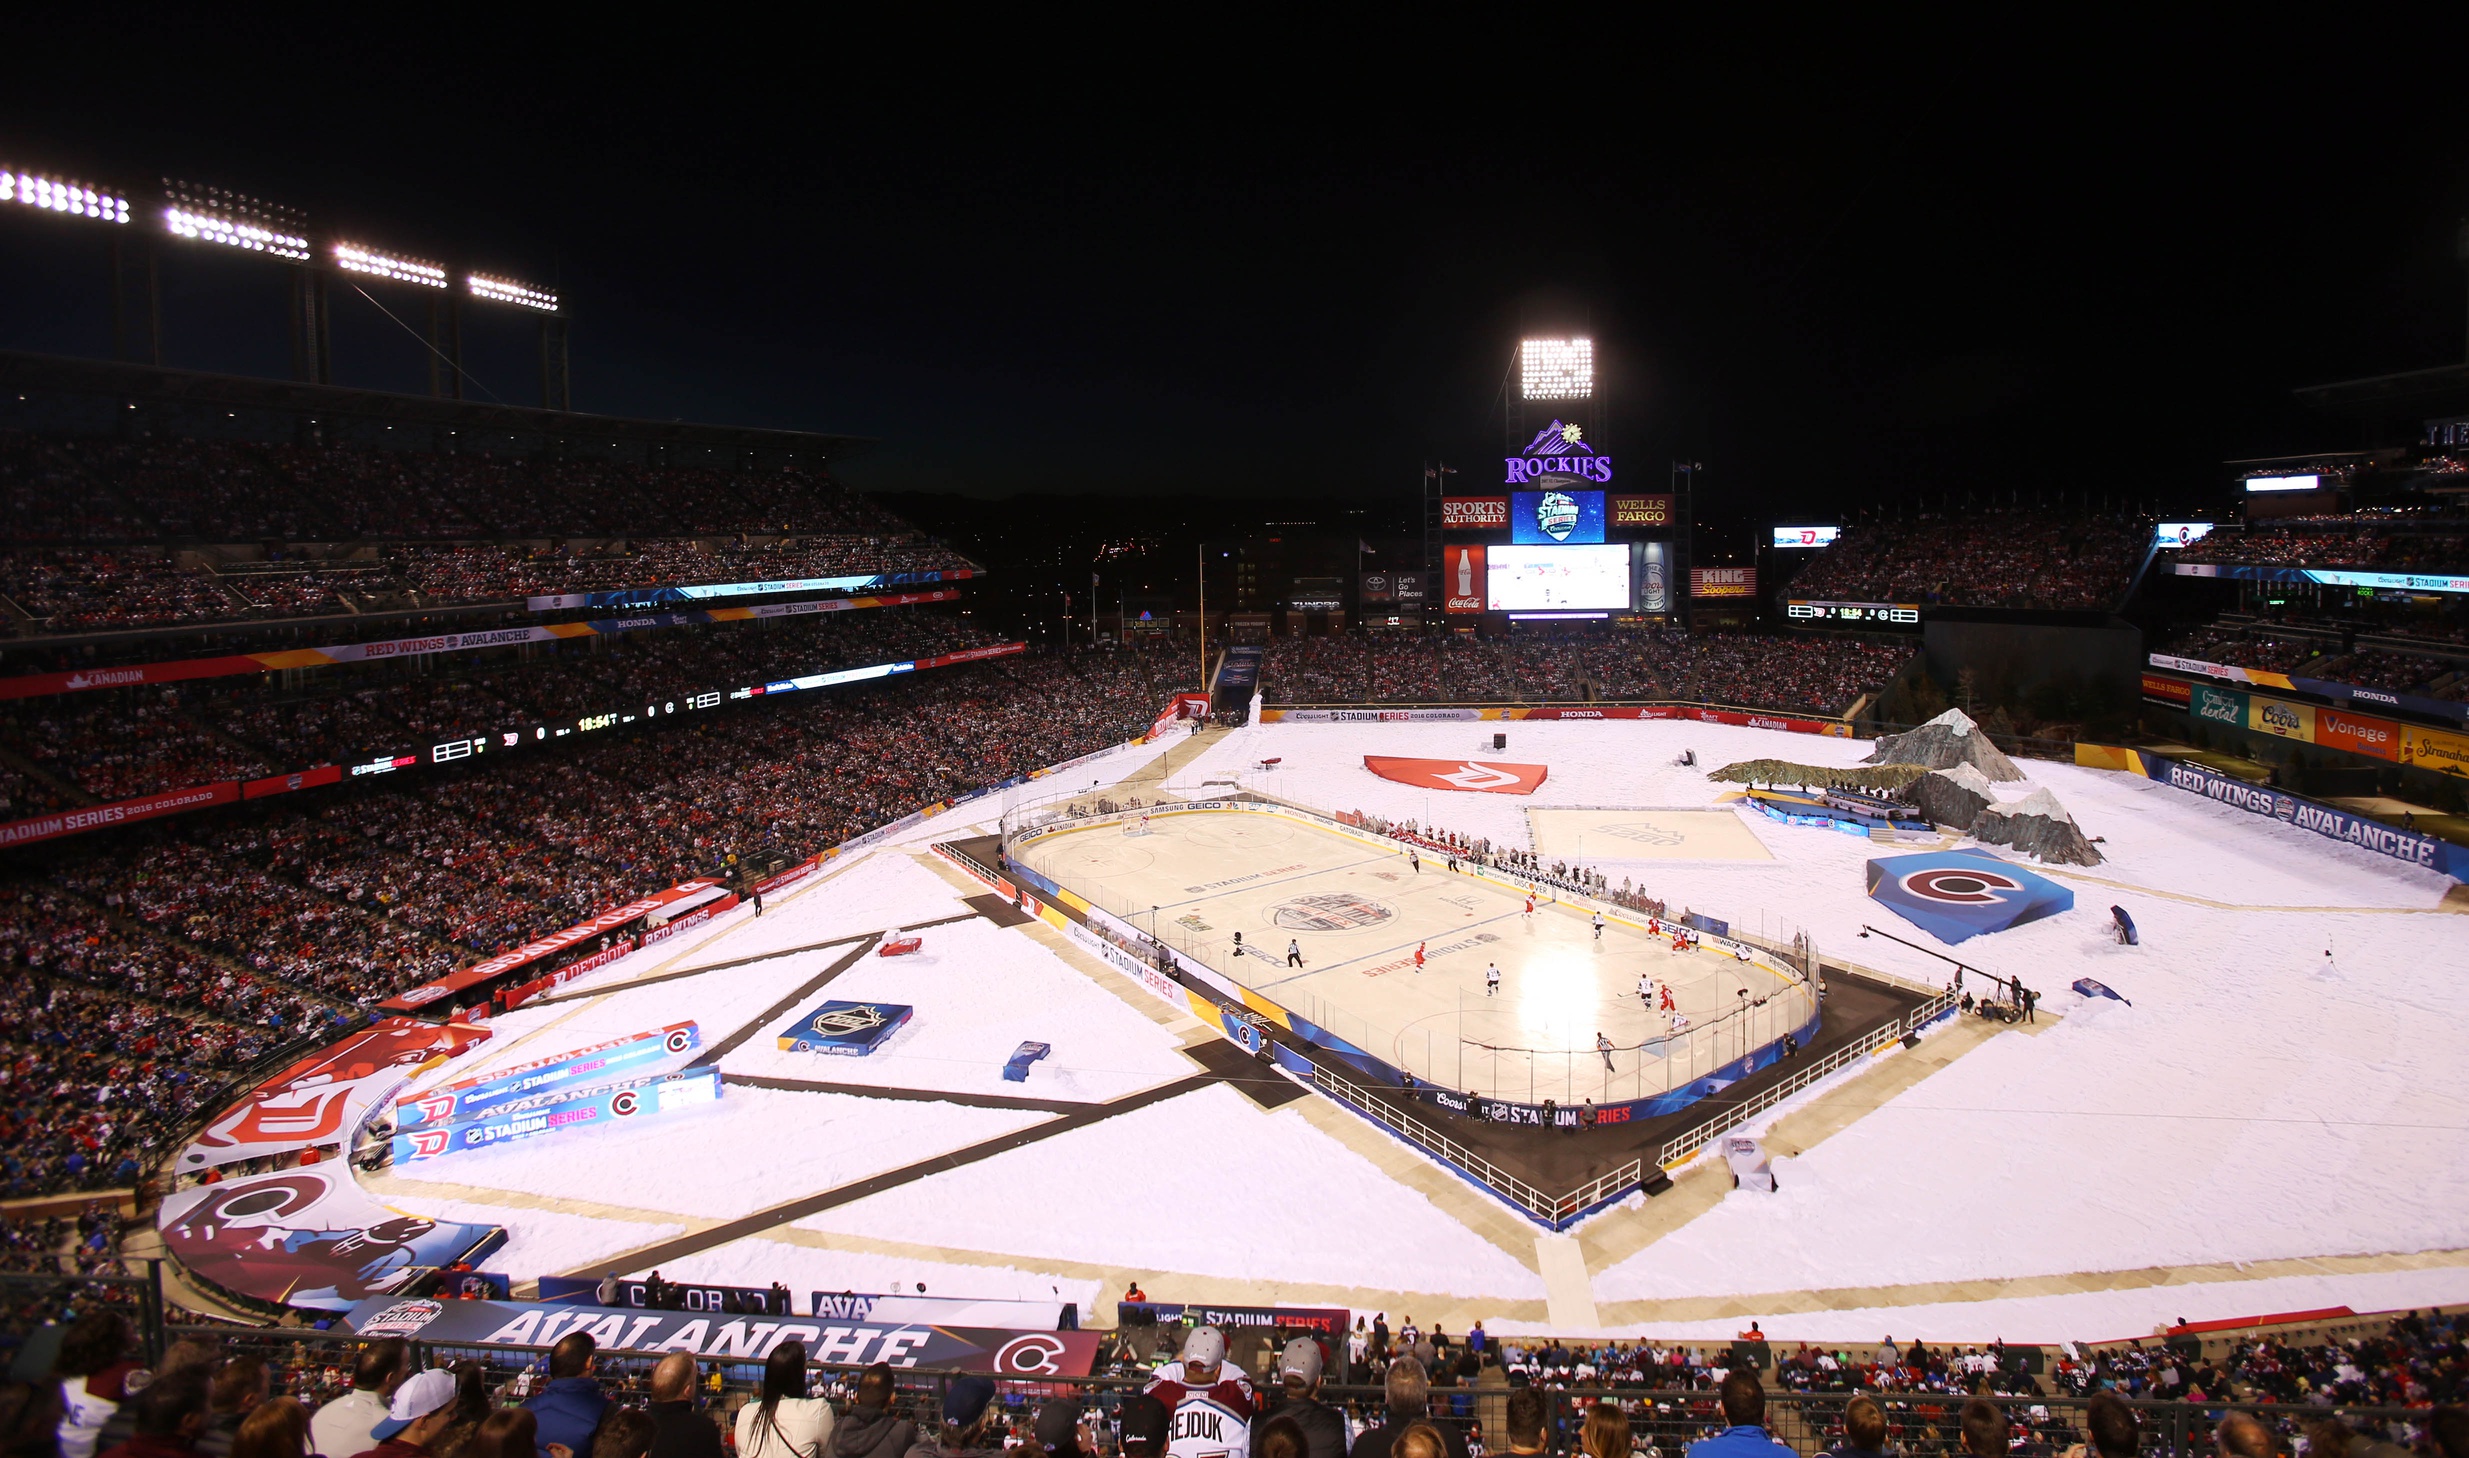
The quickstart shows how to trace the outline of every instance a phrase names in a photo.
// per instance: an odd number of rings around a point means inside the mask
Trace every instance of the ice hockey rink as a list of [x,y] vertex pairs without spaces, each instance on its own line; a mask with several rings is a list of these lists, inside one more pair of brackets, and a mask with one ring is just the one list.
[[[1814,1002],[1786,970],[1703,946],[1679,952],[1641,918],[1607,918],[1598,938],[1587,910],[1556,903],[1548,886],[1529,900],[1519,885],[1451,871],[1429,851],[1420,857],[1289,814],[1247,809],[1189,809],[1052,831],[1014,847],[1022,864],[1173,945],[1256,993],[1432,1083],[1528,1102],[1631,1099],[1662,1093],[1781,1036],[1814,1015]],[[1641,996],[1641,979],[1668,986],[1682,1027],[1660,1009],[1659,989]],[[1764,856],[1754,837],[1735,822],[1738,837]],[[1488,986],[1491,965],[1501,972],[1497,993]],[[1693,813],[1728,821],[1729,809]],[[1711,854],[1717,835],[1697,830]]]

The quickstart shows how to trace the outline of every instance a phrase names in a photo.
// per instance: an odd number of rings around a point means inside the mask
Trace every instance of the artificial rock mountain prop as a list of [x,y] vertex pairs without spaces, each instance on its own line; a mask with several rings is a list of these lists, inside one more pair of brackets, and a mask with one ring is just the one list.
[[1905,797],[1933,823],[1968,832],[1982,811],[1997,804],[1989,781],[1981,771],[1968,763],[1950,769],[1929,771],[1913,782]]
[[2007,805],[1993,805],[1979,813],[1969,831],[1979,843],[2003,846],[2033,855],[2045,863],[2091,866],[2102,863],[2103,855],[2090,843],[2049,790],[2038,787],[2022,799]]
[[1867,763],[1875,765],[1917,765],[1927,769],[1948,769],[1967,764],[1975,768],[1990,782],[2015,782],[2025,778],[2008,757],[1991,743],[1986,733],[1960,709],[1951,709],[1907,733],[1881,737]]

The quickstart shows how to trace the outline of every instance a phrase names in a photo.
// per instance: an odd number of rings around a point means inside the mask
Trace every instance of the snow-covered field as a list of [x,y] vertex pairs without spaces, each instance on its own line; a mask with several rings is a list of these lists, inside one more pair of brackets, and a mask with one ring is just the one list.
[[[2077,892],[2077,909],[1963,945],[1963,960],[2043,989],[2046,1028],[2002,1033],[1778,1167],[1779,1195],[1736,1195],[1658,1238],[1613,1249],[1592,1276],[1599,1305],[1860,1288],[1837,1311],[1767,1319],[1777,1336],[2116,1337],[2165,1321],[2344,1303],[2362,1310],[2469,1296],[2469,1255],[2450,1267],[2067,1291],[2062,1279],[1983,1301],[1949,1300],[1946,1284],[2469,1246],[2469,919],[2437,911],[2446,881],[2126,774],[2023,761],[2031,782],[1997,787],[2005,800],[2047,787],[2110,858],[2096,869],[2043,868]],[[1185,1276],[1222,1300],[1305,1285],[1453,1295],[1465,1310],[1544,1299],[1530,1236],[1489,1236],[1409,1186],[1290,1107],[1269,1113],[1223,1087],[1205,1089],[907,1183],[798,1222],[799,1240],[747,1239],[669,1265],[672,1276],[867,1291],[900,1279],[955,1296],[1093,1295],[1094,1271],[1137,1274],[1163,1300]],[[389,1204],[508,1226],[519,1280],[1045,1122],[1043,1112],[730,1086],[719,1105],[648,1122],[623,1142],[540,1140],[416,1165],[383,1182]],[[1860,742],[1698,723],[1296,724],[1241,730],[1175,772],[1177,788],[1235,778],[1323,808],[1366,810],[1525,845],[1529,807],[1714,806],[1727,791],[1703,771],[1755,756],[1851,765],[1869,752]],[[928,929],[920,958],[864,958],[819,995],[915,1003],[916,1025],[876,1059],[827,1059],[778,1052],[768,1023],[723,1063],[733,1073],[1048,1099],[1111,1100],[1195,1071],[1116,973],[980,920]],[[500,1065],[693,1016],[710,1044],[738,1029],[848,950],[829,947],[627,991],[622,984],[664,966],[699,966],[962,914],[961,893],[908,850],[992,820],[993,803],[956,810],[838,867],[814,886],[632,957],[578,986],[611,994],[510,1014],[481,1056]],[[1775,936],[1806,929],[1826,954],[1939,984],[1945,965],[1859,929],[1930,941],[1864,895],[1863,864],[1886,849],[1836,833],[1758,822],[1771,862],[1599,861],[1669,900]],[[1364,753],[1546,762],[1552,775],[1535,797],[1422,792],[1364,772]],[[1022,1038],[1056,1045],[1026,1085],[1002,1083],[992,1070]],[[630,1221],[494,1203],[492,1190],[623,1209]],[[2113,902],[2134,914],[2143,945],[2119,947],[2106,929]],[[1071,778],[1109,781],[1153,756],[1128,752]],[[2095,976],[2133,1001],[2082,1001],[2067,987]],[[1838,1109],[1863,1098],[1857,1077],[1822,1092]],[[1649,1324],[1684,1340],[1693,1324]]]

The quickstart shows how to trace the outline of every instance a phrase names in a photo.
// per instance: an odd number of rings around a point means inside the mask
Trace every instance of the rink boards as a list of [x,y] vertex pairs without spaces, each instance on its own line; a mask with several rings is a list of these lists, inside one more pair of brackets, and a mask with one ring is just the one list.
[[[1165,942],[1219,976],[1433,1084],[1507,1099],[1609,1102],[1655,1096],[1719,1065],[1808,1021],[1815,1004],[1786,972],[1709,947],[1679,953],[1631,913],[1608,916],[1599,938],[1585,909],[1538,892],[1530,915],[1525,887],[1493,874],[1452,873],[1429,851],[1417,872],[1401,844],[1280,807],[1208,801],[1199,806],[1055,824],[1016,838],[1010,855],[1026,869]],[[1664,985],[1695,1032],[1675,1036],[1669,1016],[1640,997],[1641,976]],[[1759,998],[1767,1005],[1731,1024],[1721,1050],[1703,1035],[1709,1020]],[[1599,1034],[1613,1045],[1609,1068],[1595,1044]],[[1502,975],[1495,993],[1486,972],[1495,963]]]

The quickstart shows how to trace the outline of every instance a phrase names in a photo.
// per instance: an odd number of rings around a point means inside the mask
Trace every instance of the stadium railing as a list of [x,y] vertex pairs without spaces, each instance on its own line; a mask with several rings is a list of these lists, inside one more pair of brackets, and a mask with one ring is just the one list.
[[[1886,1410],[1889,1451],[1911,1458],[1962,1458],[1959,1414],[1972,1395],[1961,1391],[1867,1389],[1815,1392],[1776,1388],[1769,1374],[1765,1425],[1774,1437],[1804,1455],[1817,1455],[1843,1442],[1845,1409],[1855,1396],[1869,1395]],[[1586,1411],[1600,1401],[1618,1404],[1629,1416],[1635,1448],[1641,1458],[1677,1458],[1683,1447],[1724,1429],[1718,1395],[1712,1388],[1649,1387],[1637,1382],[1566,1386],[1537,1382],[1549,1455],[1575,1455]],[[2375,1406],[2128,1400],[2140,1424],[2140,1453],[2151,1458],[2206,1458],[2215,1451],[2213,1425],[2229,1411],[2251,1412],[2285,1436],[2330,1417],[2407,1446],[2426,1410]],[[277,1391],[317,1398],[314,1382],[341,1379],[364,1340],[348,1333],[305,1329],[176,1325],[164,1329],[164,1339],[199,1338],[267,1362]],[[1123,1396],[1146,1389],[1152,1374],[1139,1370],[1084,1377],[1021,1375],[994,1378],[1006,1423],[1025,1425],[1045,1400],[1075,1400],[1095,1420],[1103,1452],[1114,1452],[1114,1417]],[[2014,1458],[2050,1458],[2086,1441],[2087,1394],[1982,1393],[2009,1416]],[[1471,1384],[1433,1385],[1427,1417],[1480,1439],[1488,1452],[1506,1450],[1506,1399],[1525,1378],[1505,1375],[1494,1365]],[[505,1385],[527,1368],[543,1383],[548,1347],[426,1344],[411,1341],[417,1367],[480,1361],[499,1404],[512,1405],[520,1396]],[[965,1374],[945,1369],[895,1368],[895,1408],[932,1433],[946,1389]],[[725,1425],[738,1405],[759,1396],[763,1367],[759,1361],[716,1363],[704,1360],[706,1408]],[[663,1353],[602,1350],[594,1365],[603,1389],[622,1404],[647,1402],[650,1370]],[[1383,1421],[1385,1392],[1380,1386],[1329,1383],[1320,1398],[1348,1415],[1350,1429]],[[812,1390],[845,1413],[860,1365],[808,1363]],[[2007,1385],[2038,1384],[2026,1375],[2039,1349],[2010,1349]],[[1741,1360],[1729,1343],[1700,1343],[1734,1360]]]

